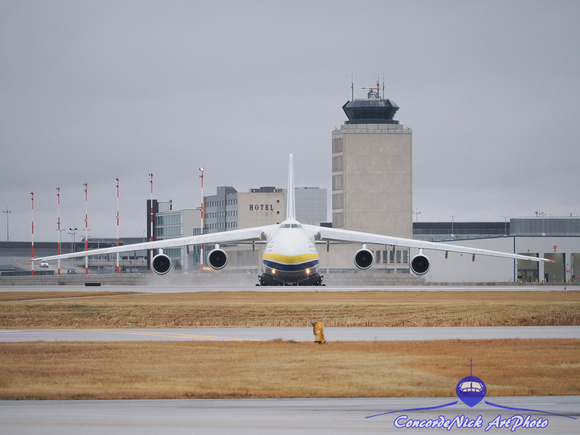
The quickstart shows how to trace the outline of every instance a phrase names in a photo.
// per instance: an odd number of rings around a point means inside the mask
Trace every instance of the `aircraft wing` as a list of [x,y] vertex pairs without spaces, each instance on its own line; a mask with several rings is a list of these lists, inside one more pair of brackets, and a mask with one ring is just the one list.
[[172,248],[194,245],[208,244],[237,243],[267,240],[267,236],[279,225],[266,226],[200,235],[133,244],[91,250],[51,256],[39,257],[32,259],[34,261],[46,261],[71,258],[79,258],[89,256],[101,255],[132,251]]
[[320,227],[308,225],[301,225],[318,241],[324,242],[361,243],[396,246],[421,249],[460,253],[465,254],[479,255],[535,261],[553,262],[553,260],[510,253],[468,247],[438,242],[432,242],[367,233],[334,228]]

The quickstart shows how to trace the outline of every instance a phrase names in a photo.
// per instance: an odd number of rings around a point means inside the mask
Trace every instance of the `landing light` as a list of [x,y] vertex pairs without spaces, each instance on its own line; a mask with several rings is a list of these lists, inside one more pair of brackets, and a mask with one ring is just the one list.
[[310,273],[310,269],[306,269],[306,274],[309,275]]
[[276,274],[276,269],[271,269],[273,275]]

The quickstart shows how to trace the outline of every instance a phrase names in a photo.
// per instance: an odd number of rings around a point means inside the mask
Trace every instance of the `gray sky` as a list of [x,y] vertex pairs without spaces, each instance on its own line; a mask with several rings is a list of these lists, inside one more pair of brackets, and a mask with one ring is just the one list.
[[[297,186],[317,186],[331,190],[331,132],[347,119],[340,107],[351,97],[350,76],[354,74],[355,98],[367,95],[359,87],[373,85],[378,75],[386,81],[386,96],[401,106],[396,119],[413,129],[414,208],[422,221],[439,221],[502,220],[506,217],[530,216],[539,210],[556,217],[580,214],[578,130],[580,93],[580,2],[576,1],[259,1],[54,1],[0,0],[0,208],[10,210],[10,240],[31,240],[31,191],[35,192],[35,241],[56,241],[57,204],[56,187],[61,187],[61,226],[84,228],[84,182],[88,183],[89,237],[114,237],[116,230],[116,178],[120,179],[121,236],[143,236],[146,202],[150,195],[149,172],[154,173],[154,197],[162,201],[172,199],[176,209],[200,206],[199,166],[205,166],[205,195],[214,194],[216,186],[232,185],[240,191],[262,186],[286,187],[288,153],[294,153]],[[6,214],[1,215],[0,240],[5,240]]]

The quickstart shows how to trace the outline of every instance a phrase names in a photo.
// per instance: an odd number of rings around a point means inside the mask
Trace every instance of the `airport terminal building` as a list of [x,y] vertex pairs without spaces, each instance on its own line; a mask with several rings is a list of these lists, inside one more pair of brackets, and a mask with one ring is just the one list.
[[427,282],[570,282],[575,280],[574,264],[576,259],[580,259],[580,218],[572,216],[568,217],[532,217],[512,218],[503,222],[414,222],[414,238],[425,240],[533,256],[539,256],[553,260],[553,263],[544,263],[510,260],[479,256],[474,261],[470,255],[449,254],[447,260],[443,252],[431,252],[427,254],[431,261],[431,269],[425,277]]

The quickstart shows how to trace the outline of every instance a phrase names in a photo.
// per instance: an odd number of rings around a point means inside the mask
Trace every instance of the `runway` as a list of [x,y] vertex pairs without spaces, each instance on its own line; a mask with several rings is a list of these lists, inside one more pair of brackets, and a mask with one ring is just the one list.
[[226,291],[275,292],[349,292],[370,291],[393,292],[401,291],[412,292],[439,292],[443,291],[462,292],[466,291],[471,292],[504,291],[510,292],[531,291],[551,292],[556,291],[580,291],[580,285],[484,285],[426,285],[416,286],[412,285],[402,286],[359,286],[355,287],[339,286],[298,287],[294,286],[279,287],[244,285],[233,285],[229,283],[208,285],[190,284],[162,284],[153,283],[145,285],[133,286],[111,285],[93,286],[71,285],[64,285],[58,286],[54,285],[0,286],[0,291],[7,292],[40,292],[44,291],[59,292],[81,291],[86,292],[121,291],[151,293],[178,293]]
[[[309,327],[302,328],[192,328],[170,329],[80,329],[0,330],[0,342],[22,342],[43,341],[47,342],[98,341],[108,342],[119,341],[260,341],[281,339],[304,342],[313,341],[313,330]],[[382,328],[325,328],[325,337],[327,341],[403,341],[465,339],[529,339],[533,338],[552,339],[580,339],[580,325],[569,327],[404,327]]]
[[[425,434],[432,433],[433,429],[408,429],[395,427],[411,420],[455,421],[451,430],[455,433],[484,433],[489,425],[490,432],[510,433],[510,428],[495,428],[499,423],[517,415],[547,424],[543,429],[519,429],[520,434],[574,434],[580,432],[580,403],[577,396],[563,397],[485,397],[487,402],[520,410],[509,410],[481,402],[471,409],[461,402],[437,409],[409,410],[438,407],[455,402],[458,398],[370,398],[348,399],[280,399],[174,400],[74,401],[0,401],[0,426],[5,434],[81,435],[111,433],[118,435],[141,434],[207,434],[301,434],[305,433],[328,434],[390,433]],[[464,429],[456,427],[462,416],[476,422],[480,415],[480,427]],[[446,428],[440,428],[441,433],[446,433]],[[512,424],[517,424],[517,417]]]

